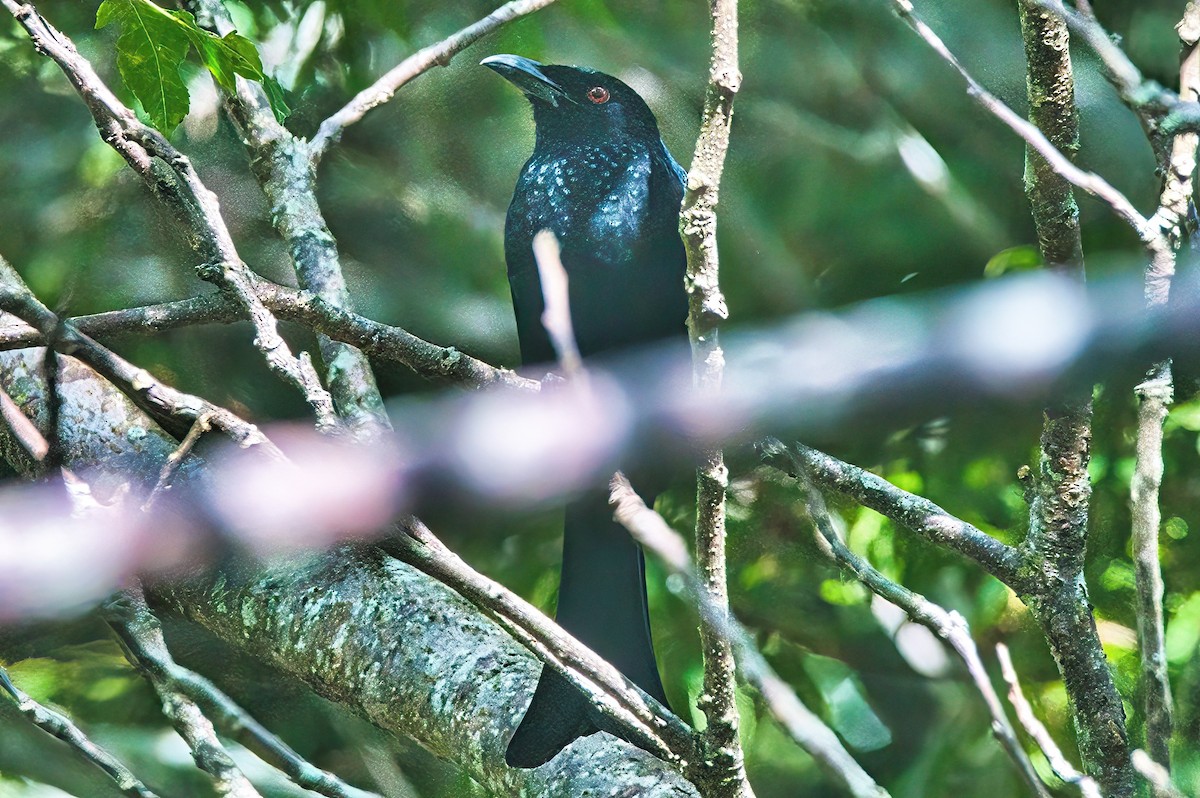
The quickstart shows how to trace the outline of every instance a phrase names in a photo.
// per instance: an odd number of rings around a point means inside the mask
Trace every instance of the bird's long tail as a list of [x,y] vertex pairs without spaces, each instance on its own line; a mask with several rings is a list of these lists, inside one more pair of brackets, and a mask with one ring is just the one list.
[[[647,605],[644,561],[641,549],[624,528],[613,521],[606,494],[591,494],[568,504],[564,532],[563,561],[556,620],[566,630],[597,653],[656,700],[667,704],[653,653]],[[509,744],[505,760],[512,767],[534,768],[548,761],[573,740],[599,730],[603,726],[583,694],[552,669],[544,666],[531,704]]]

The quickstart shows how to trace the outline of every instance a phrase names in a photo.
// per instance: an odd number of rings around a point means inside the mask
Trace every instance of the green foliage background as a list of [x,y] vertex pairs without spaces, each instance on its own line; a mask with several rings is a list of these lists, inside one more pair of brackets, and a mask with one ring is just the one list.
[[[873,297],[926,291],[1036,264],[1035,240],[1022,188],[1023,145],[969,101],[958,80],[893,16],[884,0],[748,0],[742,3],[743,85],[721,205],[722,278],[736,326]],[[686,165],[695,136],[706,73],[708,20],[702,3],[564,0],[501,31],[411,85],[353,129],[321,167],[322,199],[359,312],[503,365],[517,362],[502,250],[503,216],[516,174],[532,145],[532,124],[522,98],[476,62],[492,52],[515,52],[548,62],[587,64],[626,79],[649,99],[672,151]],[[735,481],[730,511],[733,601],[773,663],[895,796],[1019,795],[1022,791],[961,668],[918,632],[886,626],[864,593],[823,562],[788,484],[756,468],[751,453],[733,453]],[[0,21],[0,248],[46,302],[74,315],[184,297],[205,291],[177,227],[96,134],[90,118],[55,66],[36,55],[16,25]],[[490,2],[330,0],[233,5],[240,32],[258,42],[294,110],[288,126],[304,134],[400,58],[488,12]],[[94,619],[84,617],[0,631],[0,656],[30,694],[63,706],[166,794],[206,795],[209,788],[180,753],[150,695]],[[1032,408],[1001,417],[985,411],[820,443],[1011,542],[1021,539],[1027,513],[1014,474],[1035,456],[1041,414]],[[396,743],[192,629],[171,634],[180,659],[209,674],[319,765],[387,791],[406,781],[419,796],[470,796],[472,784],[412,745]],[[870,512],[840,506],[851,546],[895,579],[966,616],[990,663],[995,642],[1009,644],[1034,705],[1058,739],[1072,750],[1065,694],[1042,640],[1016,598],[958,557],[932,549]],[[1200,404],[1177,406],[1167,423],[1163,535],[1170,669],[1177,700],[1176,767],[1181,787],[1200,793]],[[1140,739],[1127,484],[1133,466],[1131,376],[1098,389],[1088,574],[1091,595],[1136,739]],[[301,400],[267,372],[243,324],[111,342],[119,351],[171,382],[263,421],[305,415]],[[184,68],[193,85],[191,113],[173,137],[215,189],[245,260],[270,278],[289,282],[290,267],[231,125],[217,114],[208,76]],[[1024,68],[1014,3],[997,0],[930,0],[917,8],[983,83],[1015,107],[1024,108]],[[1085,51],[1076,51],[1084,166],[1099,171],[1144,209],[1154,206],[1157,183],[1150,148]],[[545,607],[554,605],[558,520],[546,514],[511,520],[475,537],[439,529],[469,561]],[[112,789],[0,704],[0,796],[37,794],[27,777],[87,796],[111,796]],[[744,700],[748,768],[760,798],[837,794],[810,759],[791,745],[747,691]],[[1097,9],[1147,75],[1173,86],[1181,2],[1122,0]],[[701,674],[694,616],[652,565],[651,608],[668,692],[677,709],[694,700]],[[1137,240],[1101,207],[1081,199],[1089,274],[1140,270]],[[97,3],[44,2],[40,8],[117,87],[114,31],[93,31]],[[380,383],[388,396],[432,389],[400,368],[379,364]],[[658,505],[681,530],[690,526],[689,488],[683,483]],[[292,46],[322,13],[315,46],[298,57]],[[287,330],[298,346],[314,346],[302,330]]]

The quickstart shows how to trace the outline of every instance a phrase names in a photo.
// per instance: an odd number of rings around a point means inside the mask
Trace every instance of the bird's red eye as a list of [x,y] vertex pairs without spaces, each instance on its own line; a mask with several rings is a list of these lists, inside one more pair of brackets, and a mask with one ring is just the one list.
[[608,90],[601,86],[594,86],[587,92],[587,96],[590,101],[596,104],[602,104],[608,101],[610,96]]

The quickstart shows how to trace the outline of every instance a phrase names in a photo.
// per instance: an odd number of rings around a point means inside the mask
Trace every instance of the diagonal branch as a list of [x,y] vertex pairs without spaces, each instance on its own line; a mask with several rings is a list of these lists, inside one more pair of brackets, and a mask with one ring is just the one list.
[[456,54],[499,27],[512,20],[532,13],[551,4],[555,0],[514,0],[500,7],[482,19],[458,31],[440,42],[421,49],[387,72],[368,88],[360,92],[342,108],[323,121],[309,146],[309,154],[314,164],[320,160],[333,144],[340,140],[345,128],[359,121],[371,110],[389,101],[401,87],[433,67],[447,65]]
[[132,798],[158,798],[155,794],[118,760],[110,753],[95,743],[67,717],[38,703],[14,684],[4,669],[0,666],[0,690],[8,695],[14,702],[19,712],[44,731],[68,744],[85,759],[105,773],[114,783],[121,793]]
[[[300,291],[255,276],[254,290],[262,301],[278,318],[300,324],[331,338],[354,346],[369,355],[404,365],[427,379],[444,380],[475,389],[497,385],[529,391],[538,391],[541,385],[535,380],[525,378],[508,369],[498,368],[451,347],[445,347],[426,341],[401,328],[381,323],[334,306],[308,292]],[[65,320],[80,332],[92,336],[115,334],[147,335],[166,330],[206,323],[232,323],[246,319],[244,310],[223,294],[216,293],[167,303],[75,317]],[[6,325],[0,329],[0,351],[37,346],[44,344],[44,336],[33,327]]]
[[1107,204],[1116,215],[1132,227],[1142,241],[1147,241],[1155,234],[1148,221],[1121,192],[1097,174],[1080,169],[1033,124],[1017,114],[1008,106],[989,92],[971,75],[937,35],[916,15],[911,0],[892,0],[898,14],[923,41],[958,72],[967,85],[968,95],[1020,137],[1047,161],[1055,171],[1075,186]]
[[[759,690],[770,713],[800,747],[810,754],[835,780],[857,798],[887,798],[888,793],[872,779],[843,746],[832,730],[803,704],[788,684],[778,676],[754,644],[748,632],[729,612],[728,605],[715,599],[691,561],[684,539],[656,512],[645,504],[624,475],[618,472],[611,480],[610,502],[614,505],[614,518],[629,530],[638,543],[657,557],[671,573],[681,578],[688,596],[695,604],[703,622],[735,655],[744,678]],[[692,775],[693,780],[706,781],[712,777],[706,777],[697,766]],[[712,768],[715,763],[704,763],[705,768]]]
[[1049,794],[1017,738],[1016,734],[992,685],[965,618],[957,611],[950,611],[884,576],[869,563],[849,549],[836,530],[822,496],[803,471],[792,475],[800,482],[806,509],[817,533],[817,544],[829,558],[878,596],[903,610],[912,621],[926,627],[945,642],[959,656],[992,717],[992,731],[1031,791],[1040,798],[1049,798]]
[[764,460],[787,473],[804,473],[819,487],[839,493],[909,529],[933,544],[949,548],[975,561],[989,573],[1019,593],[1030,587],[1022,571],[1023,561],[1019,552],[972,525],[956,517],[929,500],[902,490],[881,477],[829,455],[797,443],[788,447],[773,438],[759,443]]

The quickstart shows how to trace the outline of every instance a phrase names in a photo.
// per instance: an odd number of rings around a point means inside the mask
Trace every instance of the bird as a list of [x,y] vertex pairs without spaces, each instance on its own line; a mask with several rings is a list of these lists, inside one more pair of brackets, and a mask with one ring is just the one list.
[[[687,345],[686,254],[677,228],[687,175],[664,145],[654,113],[633,89],[613,76],[585,67],[543,64],[520,55],[493,55],[480,62],[516,86],[531,104],[536,135],[533,153],[520,171],[505,221],[504,248],[522,362],[527,366],[552,363],[556,353],[541,320],[544,302],[532,241],[541,230],[552,230],[561,247],[560,258],[568,277],[569,305],[577,346],[584,361],[639,345],[668,340]],[[569,500],[565,511],[562,567],[556,614],[557,623],[613,665],[657,702],[669,707],[654,655],[647,604],[644,556],[639,546],[614,519],[606,490],[595,489]],[[543,667],[533,698],[507,748],[505,761],[512,767],[534,768],[548,761],[573,740],[609,728],[582,693],[550,667]],[[651,504],[653,496],[640,485]]]

